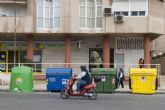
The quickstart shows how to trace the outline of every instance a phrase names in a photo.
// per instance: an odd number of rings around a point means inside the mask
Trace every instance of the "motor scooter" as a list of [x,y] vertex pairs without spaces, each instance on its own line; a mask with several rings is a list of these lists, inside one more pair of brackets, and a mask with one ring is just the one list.
[[89,98],[87,99],[94,100],[97,98],[96,85],[95,81],[96,80],[92,79],[92,83],[84,86],[82,87],[79,93],[74,93],[72,89],[72,87],[74,83],[77,79],[73,77],[74,78],[71,78],[68,82],[66,86],[61,92],[61,98],[66,99],[67,99],[71,96],[84,96]]

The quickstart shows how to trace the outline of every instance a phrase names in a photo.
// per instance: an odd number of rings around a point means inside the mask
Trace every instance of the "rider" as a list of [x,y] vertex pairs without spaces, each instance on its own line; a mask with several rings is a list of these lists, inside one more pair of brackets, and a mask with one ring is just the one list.
[[79,93],[80,91],[81,86],[86,86],[84,85],[90,84],[91,80],[89,73],[86,67],[87,66],[80,66],[81,71],[82,72],[78,74],[76,78],[78,80],[77,84],[77,88],[75,92],[73,93]]

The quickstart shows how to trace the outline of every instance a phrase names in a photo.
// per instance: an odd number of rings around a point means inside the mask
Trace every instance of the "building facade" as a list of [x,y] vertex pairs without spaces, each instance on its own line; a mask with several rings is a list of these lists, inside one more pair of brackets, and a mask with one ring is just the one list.
[[[117,64],[120,67],[125,68],[125,65],[138,64],[140,58],[143,58],[145,64],[150,64],[150,59],[151,41],[164,33],[164,3],[160,0],[0,0],[0,57],[1,55],[0,61],[5,64],[1,65],[2,71],[10,71],[13,62],[19,63],[23,63],[27,61],[27,59],[39,64],[37,67],[41,70],[47,68],[39,63],[56,63],[55,67],[78,68],[79,64],[88,64],[89,68],[96,67],[102,67],[106,68],[113,67]],[[94,65],[93,63],[99,63]]]

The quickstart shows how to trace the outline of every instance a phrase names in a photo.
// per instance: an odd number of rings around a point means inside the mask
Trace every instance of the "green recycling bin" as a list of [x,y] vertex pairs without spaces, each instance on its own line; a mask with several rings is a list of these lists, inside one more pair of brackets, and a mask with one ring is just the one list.
[[91,76],[94,77],[101,77],[102,81],[101,82],[97,82],[96,90],[97,92],[106,93],[111,93],[115,92],[116,86],[116,72],[117,74],[116,68],[92,68],[91,71]]
[[32,69],[31,67],[23,66],[19,66],[12,68],[11,76],[10,85],[10,91],[13,92],[18,92],[16,91],[25,92],[32,92],[33,90],[34,85],[33,82]]

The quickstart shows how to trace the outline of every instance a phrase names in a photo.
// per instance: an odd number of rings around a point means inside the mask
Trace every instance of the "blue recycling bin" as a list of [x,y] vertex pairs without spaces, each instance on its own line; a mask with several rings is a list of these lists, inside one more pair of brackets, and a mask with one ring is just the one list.
[[46,72],[47,86],[47,91],[59,91],[63,90],[63,89],[67,83],[72,76],[72,69],[70,68],[47,68]]

